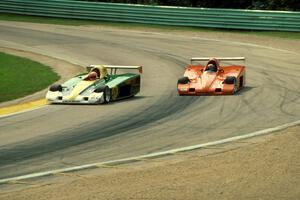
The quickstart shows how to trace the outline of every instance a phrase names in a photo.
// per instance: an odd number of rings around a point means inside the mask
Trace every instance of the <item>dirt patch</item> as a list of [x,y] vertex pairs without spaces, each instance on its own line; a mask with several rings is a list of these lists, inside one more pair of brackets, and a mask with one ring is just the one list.
[[[0,51],[6,53],[13,55],[30,59],[41,63],[50,67],[60,76],[60,80],[58,82],[62,82],[85,70],[81,66],[75,65],[71,63],[58,59],[43,55],[25,51],[13,49],[8,48],[0,47]],[[43,89],[45,90],[40,91],[28,96],[14,100],[6,102],[0,103],[0,107],[4,107],[6,106],[19,104],[28,102],[43,98],[45,96],[47,89]]]
[[99,169],[90,171],[66,174],[54,180],[50,178],[46,178],[37,182],[27,182],[18,189],[16,189],[16,185],[7,186],[0,194],[0,199],[23,199],[21,200],[49,199],[127,199],[221,199],[299,199],[300,195],[300,161],[299,157],[300,151],[300,125],[275,134],[238,142],[238,147],[231,143],[226,145],[214,147],[210,153],[203,153],[203,150],[178,155],[171,157],[156,159],[129,165],[122,165],[115,168]]

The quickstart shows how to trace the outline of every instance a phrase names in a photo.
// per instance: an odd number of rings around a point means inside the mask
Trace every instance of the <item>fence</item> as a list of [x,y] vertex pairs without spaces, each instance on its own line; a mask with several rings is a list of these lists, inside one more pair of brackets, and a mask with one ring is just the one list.
[[197,8],[175,7],[125,4],[105,3],[67,0],[0,0],[0,13],[9,13],[38,16],[53,17],[75,19],[84,19],[105,21],[118,22],[129,22],[149,24],[182,26],[199,27],[220,28],[235,29],[258,30],[283,31],[289,31],[300,32],[300,12],[278,11],[241,10],[239,9],[219,9]]

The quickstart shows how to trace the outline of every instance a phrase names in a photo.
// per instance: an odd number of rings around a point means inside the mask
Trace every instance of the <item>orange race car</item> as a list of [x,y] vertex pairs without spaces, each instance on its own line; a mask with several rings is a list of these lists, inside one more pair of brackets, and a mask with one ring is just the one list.
[[[229,63],[235,61],[242,61],[245,63],[245,57],[234,57],[212,58],[199,58],[191,58],[191,64],[186,67],[185,72],[183,77],[179,79],[177,84],[179,96],[180,95],[230,95],[234,94],[245,86],[245,65],[228,64],[220,66],[220,61]],[[198,63],[193,65],[194,62],[200,62],[202,61],[208,62],[206,64],[202,64]]]

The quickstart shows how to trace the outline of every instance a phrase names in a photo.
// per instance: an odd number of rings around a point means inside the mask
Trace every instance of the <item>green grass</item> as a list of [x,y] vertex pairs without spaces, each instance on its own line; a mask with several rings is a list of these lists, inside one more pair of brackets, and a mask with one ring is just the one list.
[[51,84],[59,79],[59,76],[55,73],[48,67],[37,62],[28,59],[6,54],[0,52],[0,102],[7,101],[25,96],[41,90],[45,88]]
[[97,25],[114,27],[130,29],[142,29],[146,28],[161,31],[159,30],[170,31],[180,31],[203,32],[220,32],[231,33],[248,34],[261,36],[276,37],[296,40],[300,39],[300,32],[291,32],[269,31],[258,31],[238,30],[210,28],[206,28],[184,27],[172,26],[158,25],[154,25],[134,23],[107,22],[90,20],[83,20],[69,19],[57,18],[45,17],[31,16],[11,14],[0,14],[0,20],[29,22],[38,23],[52,24],[77,26],[84,25]]

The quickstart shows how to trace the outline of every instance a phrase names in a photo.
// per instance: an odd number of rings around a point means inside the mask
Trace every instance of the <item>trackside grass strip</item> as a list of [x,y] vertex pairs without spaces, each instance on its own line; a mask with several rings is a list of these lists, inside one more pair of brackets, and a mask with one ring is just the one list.
[[49,67],[34,61],[24,58],[15,56],[0,52],[0,102],[3,102],[26,96],[27,95],[32,94],[43,89],[47,87],[52,83],[58,80],[59,76],[49,68]]

